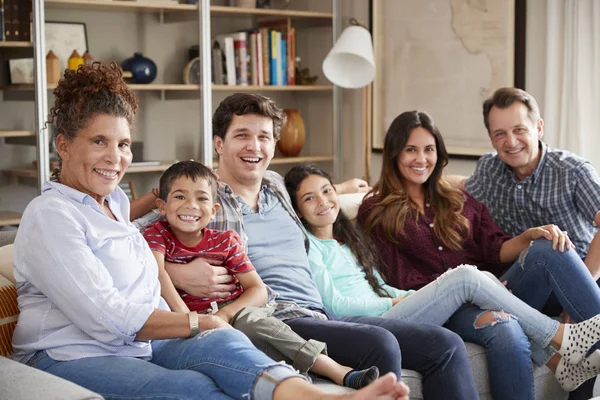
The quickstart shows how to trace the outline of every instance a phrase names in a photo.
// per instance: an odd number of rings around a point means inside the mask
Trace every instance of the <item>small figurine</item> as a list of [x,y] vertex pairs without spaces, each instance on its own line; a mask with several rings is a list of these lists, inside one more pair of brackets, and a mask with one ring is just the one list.
[[301,57],[296,57],[296,67],[295,69],[296,85],[314,85],[319,77],[317,76],[310,76],[309,68],[304,68],[300,69]]
[[51,49],[46,56],[46,71],[47,83],[54,84],[58,83],[60,79],[61,75],[60,61],[54,52]]
[[78,66],[84,63],[84,59],[83,58],[76,50],[75,49],[68,60],[68,69],[73,70],[77,70]]

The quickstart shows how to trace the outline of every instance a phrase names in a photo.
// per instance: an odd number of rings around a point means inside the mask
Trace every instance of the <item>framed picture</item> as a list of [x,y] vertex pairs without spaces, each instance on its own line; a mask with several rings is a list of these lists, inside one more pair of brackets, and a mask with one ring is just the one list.
[[492,149],[482,118],[482,104],[497,88],[514,85],[519,81],[515,76],[515,3],[522,0],[434,0],[412,1],[379,0],[372,1],[373,31],[374,48],[377,70],[373,91],[373,149],[382,149],[386,132],[392,121],[402,112],[412,110],[426,111],[431,115],[442,133],[450,155],[477,157]]
[[69,22],[45,22],[45,39],[46,53],[52,50],[59,60],[61,72],[67,68],[67,63],[69,58],[75,49],[81,56],[88,50],[86,27],[85,23]]
[[134,183],[130,181],[123,181],[119,183],[119,187],[123,190],[129,199],[130,201],[136,199],[137,195]]
[[9,65],[10,81],[11,84],[34,84],[34,69],[33,58],[24,58],[22,59],[9,59],[8,61]]

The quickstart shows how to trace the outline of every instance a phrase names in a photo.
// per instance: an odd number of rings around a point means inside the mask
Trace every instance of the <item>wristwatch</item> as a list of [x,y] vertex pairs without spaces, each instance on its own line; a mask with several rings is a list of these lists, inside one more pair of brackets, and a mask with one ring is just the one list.
[[196,311],[193,311],[188,313],[189,322],[190,330],[190,337],[193,337],[200,333],[199,327],[198,314]]

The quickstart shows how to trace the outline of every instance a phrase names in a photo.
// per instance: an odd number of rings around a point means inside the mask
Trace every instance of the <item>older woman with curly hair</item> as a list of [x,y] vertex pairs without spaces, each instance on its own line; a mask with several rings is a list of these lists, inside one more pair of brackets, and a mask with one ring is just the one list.
[[48,121],[56,126],[56,147],[62,165],[52,181],[44,183],[42,194],[31,202],[25,211],[15,242],[14,270],[17,286],[20,314],[13,341],[15,359],[93,390],[108,398],[231,399],[253,398],[260,399],[317,398],[396,399],[405,398],[408,390],[390,374],[357,392],[341,395],[328,395],[309,383],[289,366],[277,363],[256,349],[242,333],[233,329],[217,316],[171,312],[161,296],[156,262],[145,240],[129,220],[129,201],[118,185],[131,162],[131,132],[138,105],[136,97],[122,79],[122,71],[114,64],[104,64],[81,65],[77,71],[67,71],[55,91],[56,100]]

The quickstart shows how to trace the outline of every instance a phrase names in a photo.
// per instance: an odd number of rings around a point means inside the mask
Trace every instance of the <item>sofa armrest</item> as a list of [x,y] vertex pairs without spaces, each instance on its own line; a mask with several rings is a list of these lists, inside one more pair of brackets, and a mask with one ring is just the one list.
[[44,399],[48,400],[57,399],[104,399],[100,395],[86,389],[71,382],[4,357],[0,357],[0,386],[2,389],[2,398],[7,400],[18,399]]

